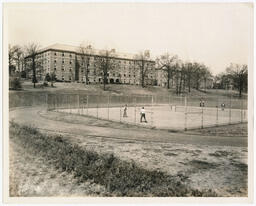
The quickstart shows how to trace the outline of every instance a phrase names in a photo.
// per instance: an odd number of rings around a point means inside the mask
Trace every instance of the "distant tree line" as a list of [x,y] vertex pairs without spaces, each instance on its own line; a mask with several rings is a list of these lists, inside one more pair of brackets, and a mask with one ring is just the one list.
[[193,62],[184,62],[176,55],[171,56],[167,53],[157,58],[156,63],[156,68],[162,72],[164,80],[165,80],[166,84],[166,86],[168,89],[174,86],[176,89],[176,94],[178,95],[182,93],[183,92],[187,91],[190,93],[192,88],[199,90],[202,83],[203,83],[203,87],[206,88],[207,86],[207,80],[212,77],[211,71],[208,67],[201,63]]
[[243,92],[247,93],[248,89],[248,66],[246,65],[236,64],[232,63],[226,68],[225,72],[219,74],[215,76],[214,81],[214,88],[219,89],[234,89],[238,91],[239,93],[239,97],[241,97]]

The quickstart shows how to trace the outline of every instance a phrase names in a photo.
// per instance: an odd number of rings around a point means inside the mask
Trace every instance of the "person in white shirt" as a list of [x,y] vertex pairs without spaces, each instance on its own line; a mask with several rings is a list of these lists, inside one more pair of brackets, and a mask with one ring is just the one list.
[[144,118],[144,120],[147,124],[147,122],[145,114],[145,110],[143,106],[140,111],[141,116],[140,121],[141,122],[142,122],[142,118]]
[[125,105],[123,115],[124,119],[126,117],[128,117],[127,112],[127,105]]

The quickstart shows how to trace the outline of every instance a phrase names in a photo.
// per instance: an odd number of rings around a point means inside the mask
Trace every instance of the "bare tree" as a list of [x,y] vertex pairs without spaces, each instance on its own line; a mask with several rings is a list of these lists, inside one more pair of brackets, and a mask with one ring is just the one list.
[[92,46],[89,44],[86,45],[82,44],[81,44],[79,48],[79,52],[81,56],[81,62],[83,63],[80,65],[84,68],[85,72],[85,84],[88,84],[89,82],[89,74],[90,58],[91,56],[93,51]]
[[56,82],[56,76],[55,71],[53,71],[50,73],[51,87],[55,86],[54,85],[55,80]]
[[9,43],[8,48],[8,54],[9,60],[8,58],[9,66],[9,74],[11,77],[12,71],[16,70],[15,69],[14,63],[15,59],[16,46],[15,48],[15,46],[11,46]]
[[38,61],[36,61],[36,56],[38,53],[40,47],[39,45],[35,43],[32,43],[27,46],[26,47],[27,57],[25,58],[30,59],[31,59],[32,63],[31,64],[31,69],[33,72],[32,83],[33,81],[34,87],[35,89],[35,85],[37,81],[36,74],[36,70],[39,66],[40,68],[40,62]]
[[177,63],[178,57],[177,55],[171,56],[167,53],[163,55],[158,59],[157,60],[157,67],[163,71],[164,72],[164,76],[166,79],[167,83],[167,87],[169,90],[170,86],[170,80],[174,78],[173,77],[175,72],[175,64]]
[[235,64],[231,63],[229,67],[226,68],[226,72],[230,77],[232,80],[235,88],[237,88],[239,92],[239,96],[241,99],[242,93],[242,91],[246,88],[248,81],[248,67],[247,65],[243,65]]
[[100,55],[95,58],[95,64],[97,68],[98,74],[102,78],[104,87],[104,92],[106,89],[106,85],[108,82],[108,80],[109,72],[115,68],[116,66],[115,50],[113,49],[109,50],[105,50],[100,52]]
[[148,75],[149,70],[150,66],[150,51],[148,50],[144,50],[146,51],[142,52],[135,56],[135,66],[137,66],[138,67],[140,71],[141,85],[143,87],[145,87],[145,82]]

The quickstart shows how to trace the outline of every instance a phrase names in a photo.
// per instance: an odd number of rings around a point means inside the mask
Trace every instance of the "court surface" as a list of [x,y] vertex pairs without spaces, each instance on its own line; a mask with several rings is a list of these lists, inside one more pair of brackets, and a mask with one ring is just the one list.
[[147,122],[144,121],[140,122],[140,110],[142,106],[138,107],[131,106],[127,108],[127,117],[123,117],[124,107],[106,107],[96,108],[62,109],[56,110],[59,112],[65,112],[75,114],[86,115],[108,120],[121,122],[130,124],[134,124],[142,126],[155,127],[153,128],[163,129],[184,130],[185,128],[189,129],[205,127],[221,125],[237,123],[243,122],[247,122],[247,110],[233,109],[225,108],[223,111],[221,108],[207,107],[202,108],[198,107],[189,107],[165,105],[159,105],[157,106],[145,106],[146,114],[146,118]]

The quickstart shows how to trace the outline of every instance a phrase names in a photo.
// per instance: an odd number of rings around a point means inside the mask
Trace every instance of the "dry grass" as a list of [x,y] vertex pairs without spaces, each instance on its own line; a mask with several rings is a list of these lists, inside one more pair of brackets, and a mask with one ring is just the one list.
[[214,127],[201,129],[197,129],[192,131],[188,131],[187,133],[198,134],[203,135],[220,136],[242,137],[241,136],[247,137],[248,135],[248,124],[246,123],[243,123],[239,124],[229,125]]
[[[100,193],[109,196],[216,196],[216,194],[210,190],[199,190],[190,188],[188,185],[181,183],[184,179],[188,178],[181,174],[175,176],[169,175],[163,172],[156,170],[148,170],[143,168],[132,162],[124,161],[116,157],[112,154],[104,154],[102,155],[90,150],[85,150],[78,146],[70,144],[66,139],[60,136],[46,136],[40,133],[36,130],[28,126],[21,127],[11,122],[10,135],[12,140],[19,143],[26,150],[22,150],[35,155],[40,155],[43,161],[50,162],[60,171],[69,173],[74,175],[80,184],[81,183],[90,180],[97,184],[102,185],[107,191],[106,193],[102,192]],[[10,192],[19,195],[28,194],[25,192],[17,193],[21,190],[18,187],[19,183],[11,176],[11,184],[12,186]],[[38,193],[42,195],[49,195],[49,193],[47,192],[56,193],[55,191],[46,191],[44,187],[40,187],[39,192],[32,193],[31,196],[38,195]],[[34,173],[37,178],[37,174],[42,168],[33,171],[31,168],[27,171],[23,171],[25,175],[31,176],[30,172]],[[49,180],[49,176],[42,178],[36,179],[36,184],[41,184],[45,179]],[[48,169],[47,162],[44,170]],[[30,164],[29,158],[26,164]],[[34,180],[30,177],[30,181]],[[21,188],[26,188],[26,185]],[[57,186],[52,188],[59,188]],[[48,173],[52,174],[53,172]]]

